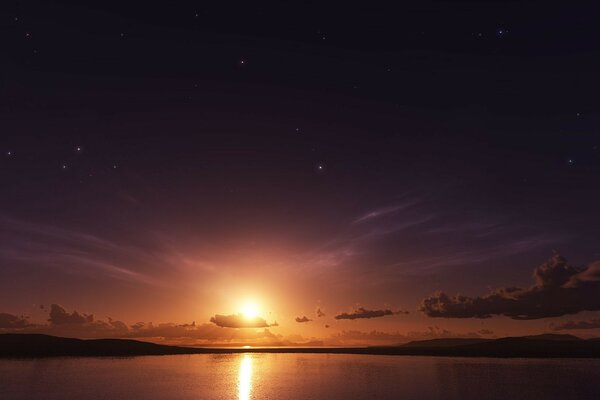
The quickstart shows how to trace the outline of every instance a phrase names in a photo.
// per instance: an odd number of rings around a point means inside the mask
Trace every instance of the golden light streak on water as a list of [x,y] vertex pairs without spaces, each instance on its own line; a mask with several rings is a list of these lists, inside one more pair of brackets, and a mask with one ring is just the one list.
[[239,392],[239,400],[251,400],[252,380],[252,357],[248,354],[244,354],[240,364],[238,388]]

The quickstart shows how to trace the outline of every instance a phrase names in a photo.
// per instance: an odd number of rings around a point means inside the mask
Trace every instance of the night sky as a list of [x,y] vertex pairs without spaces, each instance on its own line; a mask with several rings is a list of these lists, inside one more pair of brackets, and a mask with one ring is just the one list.
[[397,343],[411,339],[451,336],[493,337],[554,331],[589,336],[600,335],[600,208],[600,26],[595,5],[504,2],[416,2],[391,5],[279,1],[273,4],[185,1],[124,2],[120,1],[6,1],[0,8],[0,331],[38,332],[81,337],[129,337],[190,344]]

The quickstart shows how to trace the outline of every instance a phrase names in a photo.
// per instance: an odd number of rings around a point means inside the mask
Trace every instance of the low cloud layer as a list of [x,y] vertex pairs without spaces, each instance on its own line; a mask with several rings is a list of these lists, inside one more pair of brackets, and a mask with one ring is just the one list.
[[335,316],[335,319],[341,320],[346,319],[350,320],[359,319],[366,319],[384,317],[384,316],[400,314],[408,314],[408,311],[393,311],[389,309],[370,310],[360,307],[350,313],[342,313]]
[[444,338],[481,338],[481,334],[474,332],[461,333],[452,331],[435,326],[429,326],[425,331],[414,331],[406,333],[394,332],[386,332],[374,330],[367,332],[352,330],[346,330],[336,333],[331,336],[331,344],[338,345],[359,345],[367,343],[375,343],[385,345],[393,345],[402,344],[417,340],[424,340]]
[[583,311],[589,311],[600,310],[600,261],[583,268],[570,266],[565,258],[557,254],[545,263],[534,269],[533,276],[534,284],[527,288],[511,287],[499,288],[484,296],[470,297],[459,295],[451,297],[441,291],[423,300],[421,305],[420,310],[430,317],[457,318],[488,318],[494,315],[501,315],[518,320],[529,320],[573,314]]
[[297,317],[296,316],[295,321],[299,323],[304,323],[312,321],[312,320],[305,316],[301,316],[303,317]]
[[268,324],[264,319],[259,317],[247,318],[243,314],[221,315],[217,314],[209,320],[211,322],[220,327],[229,328],[263,328],[273,326],[277,326],[277,323],[272,324]]
[[[247,344],[276,346],[285,345],[303,345],[314,342],[314,338],[306,339],[299,337],[289,338],[272,332],[264,326],[267,322],[255,323],[264,329],[224,329],[212,323],[197,324],[193,322],[188,324],[140,322],[130,325],[116,319],[97,320],[90,314],[86,314],[75,311],[69,312],[59,305],[53,304],[48,308],[40,306],[41,310],[49,309],[49,317],[45,324],[31,323],[28,317],[7,313],[0,313],[0,333],[32,333],[88,339],[101,338],[130,338],[168,344],[209,346],[216,345],[243,345]],[[222,322],[221,318],[217,319]]]
[[[68,315],[66,319],[56,318],[57,323],[51,321],[41,324],[30,322],[27,317],[6,313],[0,313],[0,333],[34,333],[87,339],[102,338],[128,338],[166,344],[192,346],[241,346],[245,345],[268,346],[300,346],[398,344],[416,340],[449,337],[480,337],[480,335],[491,333],[486,331],[462,333],[454,332],[434,326],[430,327],[423,331],[416,331],[404,333],[376,331],[364,332],[352,330],[336,332],[326,338],[306,337],[295,334],[283,335],[272,332],[269,328],[255,329],[225,329],[213,323],[164,323],[140,322],[129,325],[115,319],[97,320],[91,315],[74,311],[70,312],[57,304],[44,309],[53,310],[61,316]],[[71,318],[78,314],[81,318]]]
[[0,329],[16,329],[25,328],[31,325],[27,317],[23,316],[19,316],[6,313],[0,313]]
[[600,328],[600,318],[593,318],[595,319],[576,321],[569,321],[557,324],[553,324],[551,328],[555,331],[570,330],[577,330],[596,329]]

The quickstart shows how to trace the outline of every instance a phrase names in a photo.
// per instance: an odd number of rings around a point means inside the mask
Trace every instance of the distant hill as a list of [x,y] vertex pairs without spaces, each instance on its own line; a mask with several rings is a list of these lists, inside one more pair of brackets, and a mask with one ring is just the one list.
[[152,343],[121,339],[106,339],[86,340],[67,338],[38,334],[0,334],[0,357],[38,357],[61,356],[116,356],[149,355],[184,354],[197,349],[190,349],[182,347],[160,345]]
[[530,339],[554,340],[560,341],[564,341],[577,340],[584,340],[576,336],[568,334],[557,334],[547,333],[545,334],[535,335],[529,336],[525,336],[525,338]]
[[400,347],[409,347],[413,348],[418,347],[448,347],[480,343],[493,340],[494,339],[474,338],[442,338],[438,339],[434,339],[417,341],[413,341],[400,345]]
[[0,358],[27,358],[69,356],[85,357],[163,355],[252,352],[257,353],[306,353],[339,354],[402,355],[451,356],[458,357],[531,357],[538,358],[557,357],[580,358],[600,358],[600,340],[596,339],[585,340],[569,335],[548,334],[522,337],[509,337],[497,339],[472,339],[454,338],[417,341],[398,346],[383,346],[352,348],[303,347],[299,348],[195,348],[161,345],[133,340],[115,339],[105,339],[85,340],[34,334],[0,334]]

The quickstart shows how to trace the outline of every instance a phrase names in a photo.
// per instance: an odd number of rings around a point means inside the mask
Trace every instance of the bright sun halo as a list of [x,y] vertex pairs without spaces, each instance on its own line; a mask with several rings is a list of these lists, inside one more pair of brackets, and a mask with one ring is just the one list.
[[245,318],[250,319],[255,318],[259,315],[259,310],[256,304],[252,303],[247,303],[243,306],[242,311],[242,313]]

